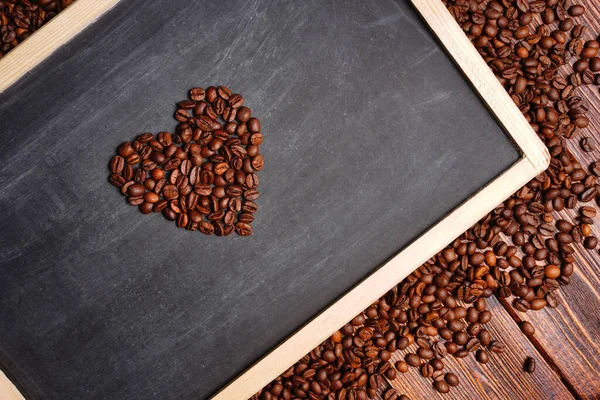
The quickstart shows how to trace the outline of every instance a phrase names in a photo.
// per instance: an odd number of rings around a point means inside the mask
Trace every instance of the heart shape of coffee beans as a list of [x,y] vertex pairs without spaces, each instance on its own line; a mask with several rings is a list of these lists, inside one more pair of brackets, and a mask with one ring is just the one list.
[[263,158],[258,149],[264,138],[260,132],[260,122],[244,104],[244,98],[239,94],[233,94],[226,86],[212,87],[190,89],[189,99],[179,102],[174,118],[178,121],[175,135],[167,132],[141,134],[132,142],[124,142],[118,148],[117,154],[110,161],[110,183],[119,188],[130,204],[138,207],[143,214],[162,213],[167,220],[176,221],[178,227],[211,235],[228,236],[235,231],[242,236],[251,235],[257,204],[259,179],[255,172],[263,169]]

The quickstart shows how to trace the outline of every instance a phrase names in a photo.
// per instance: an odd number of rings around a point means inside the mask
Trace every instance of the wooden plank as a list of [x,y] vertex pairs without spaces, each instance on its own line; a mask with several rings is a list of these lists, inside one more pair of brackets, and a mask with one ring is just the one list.
[[[528,320],[536,327],[537,333],[532,340],[550,362],[554,364],[576,392],[581,398],[596,399],[600,391],[600,323],[600,253],[586,250],[580,245],[575,245],[575,271],[571,278],[571,284],[560,289],[557,293],[561,304],[558,309],[546,309],[536,312],[519,313],[515,310],[516,320]],[[589,117],[591,129],[584,129],[578,138],[567,142],[568,147],[585,169],[591,162],[600,160],[600,150],[585,154],[578,145],[579,139],[584,136],[591,136],[600,142],[600,136],[594,128],[600,126],[600,112],[597,89],[591,87],[587,87],[578,91],[587,100],[590,107]],[[577,210],[564,210],[555,214],[559,218],[575,221],[578,214]],[[594,236],[600,237],[599,217],[596,217],[592,230]],[[585,205],[595,207],[600,217],[600,209],[594,201]],[[596,15],[600,16],[600,9]]]
[[[407,374],[398,374],[397,378],[389,383],[401,394],[406,394],[412,399],[492,399],[496,400],[516,399],[539,400],[556,399],[554,400],[572,399],[573,397],[558,375],[538,352],[531,342],[521,332],[510,315],[493,296],[487,302],[488,310],[492,311],[494,318],[485,326],[491,333],[493,338],[498,339],[506,345],[506,351],[501,354],[492,354],[488,363],[484,365],[479,363],[471,356],[458,360],[452,357],[447,357],[443,360],[445,364],[445,371],[455,373],[460,378],[460,385],[454,388],[447,394],[439,394],[432,386],[432,380],[423,378],[417,368],[411,368]],[[534,374],[525,373],[522,369],[524,359],[529,356],[537,361],[537,367]],[[407,350],[393,354],[394,362],[403,358]],[[414,344],[410,349],[415,350]]]
[[0,61],[0,94],[43,61],[58,48],[63,45],[117,4],[119,0],[78,0],[68,7],[22,43],[3,57]]
[[[600,392],[600,323],[600,309],[598,305],[600,301],[600,254],[596,251],[588,251],[579,245],[575,245],[575,271],[571,278],[571,284],[560,289],[557,294],[561,304],[558,309],[545,309],[535,312],[519,313],[508,303],[504,304],[517,321],[528,320],[536,327],[537,334],[531,340],[546,359],[561,375],[571,389],[578,397],[588,399],[597,399]],[[589,153],[583,152],[579,145],[580,138],[590,136],[600,143],[600,135],[597,130],[600,125],[600,98],[597,86],[582,86],[577,89],[577,94],[584,98],[589,109],[587,116],[590,120],[589,127],[582,130],[578,137],[565,141],[567,147],[585,170],[592,162],[600,160],[600,147]],[[595,33],[600,32],[600,3],[590,0],[579,0],[575,3],[587,6],[587,11],[583,16],[576,18],[576,23],[584,23],[590,27],[584,39],[589,40],[598,38]],[[578,210],[565,210],[555,213],[555,217],[575,222],[578,215]],[[592,226],[593,235],[600,238],[600,227],[598,223],[600,216],[600,209],[595,201],[585,205],[595,207],[599,215],[595,219],[596,225]],[[560,71],[561,75],[568,78],[567,68]]]

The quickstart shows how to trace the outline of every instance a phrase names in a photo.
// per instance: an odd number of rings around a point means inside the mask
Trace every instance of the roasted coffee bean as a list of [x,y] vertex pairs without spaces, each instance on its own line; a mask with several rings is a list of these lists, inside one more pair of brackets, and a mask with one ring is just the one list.
[[413,367],[418,367],[421,363],[420,357],[413,353],[410,353],[405,356],[405,360],[407,364]]
[[[245,191],[244,190],[243,195],[246,200],[252,201],[256,200],[259,196],[259,194],[258,190],[254,189],[249,189]],[[247,212],[251,212],[253,211],[249,211]]]
[[504,352],[505,348],[505,345],[502,343],[497,341],[493,341],[488,345],[489,350],[495,353],[500,353]]
[[578,5],[574,5],[570,7],[568,11],[569,15],[573,17],[577,17],[582,15],[584,14],[586,10],[584,6]]
[[397,361],[395,365],[396,369],[403,374],[408,372],[409,368],[409,364],[403,361]]
[[143,195],[145,191],[145,187],[141,184],[134,184],[128,187],[128,192],[127,194],[132,197],[138,197],[143,196]]
[[242,213],[238,216],[238,220],[241,222],[248,224],[252,223],[254,221],[254,217],[253,214],[249,213]]
[[239,94],[234,94],[230,96],[228,100],[228,104],[234,109],[236,109],[242,106],[244,102],[244,101],[243,97]]
[[194,101],[203,101],[206,95],[206,91],[202,88],[194,88],[190,90],[189,95],[190,99]]
[[122,156],[116,155],[111,160],[110,165],[110,169],[113,174],[122,174],[123,171],[125,166],[125,160]]
[[600,177],[600,162],[595,162],[590,165],[590,170],[595,176]]
[[589,250],[592,250],[596,248],[598,243],[598,239],[596,237],[592,236],[589,236],[585,238],[584,243],[584,247]]
[[519,326],[522,332],[527,336],[533,336],[535,333],[535,329],[533,325],[529,322],[528,321],[524,321],[520,323]]
[[580,211],[581,215],[590,218],[594,218],[596,215],[596,211],[593,207],[583,206]]
[[440,393],[448,393],[450,389],[449,384],[444,381],[445,380],[442,380],[434,382],[433,386],[437,392],[438,391]]
[[117,174],[112,174],[109,178],[109,182],[114,186],[120,188],[124,186],[126,182],[125,180],[121,175]]
[[213,234],[215,229],[214,230],[214,226],[210,223],[205,221],[201,221],[198,225],[198,230],[203,233],[209,235]]
[[580,198],[582,202],[586,203],[592,200],[597,196],[597,192],[595,187],[591,187],[581,194]]
[[242,236],[248,236],[252,234],[252,229],[250,225],[246,223],[240,222],[235,225],[235,229],[238,234]]
[[583,151],[587,152],[591,152],[595,150],[596,146],[594,139],[589,137],[585,137],[581,139],[580,144]]
[[217,88],[217,92],[218,96],[225,100],[227,100],[230,98],[231,94],[231,92],[229,88],[225,86],[222,85]]
[[484,350],[483,349],[479,349],[476,353],[476,359],[479,363],[484,364],[485,364],[489,361],[489,357],[488,353]]
[[[386,390],[383,395],[383,400],[397,400],[398,396],[398,395],[397,391],[393,388],[389,388],[391,389]],[[336,400],[340,400],[341,399],[339,395],[338,396]]]
[[535,372],[536,366],[536,364],[535,359],[531,358],[532,357],[527,357],[524,363],[524,364],[523,368],[525,372],[530,373],[530,374]]
[[428,378],[432,377],[434,372],[434,369],[432,365],[428,363],[423,363],[420,368],[420,372],[423,377]]

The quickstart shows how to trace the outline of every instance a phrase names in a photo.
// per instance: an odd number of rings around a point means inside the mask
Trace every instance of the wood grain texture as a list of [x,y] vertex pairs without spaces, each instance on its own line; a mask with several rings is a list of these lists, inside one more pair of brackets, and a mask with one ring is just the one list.
[[[439,394],[432,386],[432,380],[423,378],[416,368],[411,368],[406,375],[398,374],[398,378],[390,383],[401,394],[406,394],[412,399],[435,399],[444,400],[448,399],[541,400],[556,399],[554,400],[573,399],[572,395],[562,382],[560,377],[545,361],[535,348],[521,332],[513,319],[498,301],[492,297],[487,302],[488,310],[492,311],[494,317],[486,327],[494,338],[505,343],[507,350],[501,354],[491,354],[489,363],[482,365],[476,361],[473,354],[461,360],[450,357],[444,359],[445,371],[454,373],[460,378],[460,385],[444,395]],[[522,371],[523,362],[528,355],[537,361],[537,368],[534,374],[527,374]],[[393,354],[394,362],[403,358],[407,351]]]
[[[562,288],[558,293],[561,304],[556,310],[546,309],[536,312],[519,313],[509,304],[505,304],[517,321],[528,320],[536,327],[537,333],[532,340],[544,356],[560,373],[565,381],[581,399],[600,399],[600,255],[597,250],[589,251],[579,245],[575,245],[575,271],[571,278],[571,285]],[[591,124],[575,138],[566,141],[568,148],[585,169],[593,162],[600,160],[600,145],[594,152],[584,153],[579,144],[580,139],[586,136],[594,138],[600,144],[600,96],[597,86],[584,86],[577,89],[577,94],[583,97],[589,108],[588,116]],[[575,19],[577,23],[586,23],[590,28],[583,39],[596,39],[600,29],[600,3],[594,0],[578,0],[573,3],[587,6],[587,13]],[[595,207],[598,213],[591,231],[596,237],[600,237],[600,209],[595,201],[585,205]],[[555,217],[575,221],[578,214],[578,208],[574,210],[565,210],[555,213]],[[560,74],[566,77],[573,70],[569,67],[561,69]]]
[[[509,302],[502,301],[503,311],[497,300],[490,300],[487,305],[493,310],[494,318],[489,325],[490,330],[502,336],[504,341],[514,347],[497,359],[496,363],[482,367],[473,360],[451,363],[457,367],[453,370],[461,379],[461,388],[453,390],[449,396],[441,396],[431,389],[430,384],[415,371],[405,377],[399,377],[392,385],[413,398],[447,398],[466,399],[475,397],[483,399],[528,399],[571,398],[569,391],[579,399],[600,399],[600,255],[597,250],[589,251],[576,244],[576,267],[569,286],[563,287],[557,293],[561,304],[559,308],[523,313],[516,311]],[[581,137],[590,136],[600,143],[600,97],[597,86],[586,86],[577,91],[586,100],[589,110],[590,126],[582,131],[577,138],[567,141],[567,146],[577,160],[586,168],[593,162],[600,160],[600,145],[594,152],[584,153],[578,144]],[[591,26],[585,39],[597,39],[596,33],[600,32],[600,3],[590,0],[580,0],[575,3],[587,6],[589,12],[576,20]],[[535,374],[529,375],[522,372],[522,354],[535,354],[538,367]],[[516,323],[528,320],[536,327],[536,335],[530,340],[522,335]],[[574,221],[578,215],[578,210],[565,210],[559,213],[555,213],[555,217]],[[595,236],[600,237],[600,209],[595,201],[585,205],[595,207],[598,213],[597,224],[591,228]],[[573,70],[566,68],[560,71],[564,77]],[[564,385],[557,384],[557,373]]]
[[0,94],[43,61],[58,48],[63,45],[113,7],[120,0],[78,0],[59,14],[30,37],[6,55],[0,59]]
[[[600,255],[597,250],[591,251],[585,249],[580,245],[575,245],[575,271],[571,278],[571,284],[562,288],[557,292],[561,305],[556,309],[546,309],[536,312],[519,313],[508,302],[504,305],[513,312],[517,321],[528,320],[536,327],[537,333],[533,339],[534,344],[539,348],[549,362],[555,365],[580,398],[595,399],[600,398]],[[591,136],[600,142],[600,114],[597,91],[591,88],[580,91],[589,102],[591,111],[588,115],[591,121],[591,127],[582,131],[580,137],[568,143],[568,147],[585,169],[593,161],[600,160],[600,151],[585,153],[579,148],[578,141],[582,136]],[[578,210],[566,210],[556,213],[554,217],[575,221],[578,214]],[[599,217],[596,217],[592,230],[594,236],[600,237]],[[594,201],[585,205],[594,207],[600,217],[600,209]]]

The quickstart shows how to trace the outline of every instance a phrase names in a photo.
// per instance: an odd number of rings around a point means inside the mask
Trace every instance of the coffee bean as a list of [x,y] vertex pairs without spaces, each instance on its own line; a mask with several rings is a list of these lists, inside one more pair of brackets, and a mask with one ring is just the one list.
[[428,378],[432,377],[434,370],[434,369],[431,364],[427,363],[423,363],[420,368],[420,372],[423,377]]
[[194,88],[190,90],[189,95],[190,99],[196,101],[203,101],[206,95],[206,91],[202,88]]
[[584,243],[584,247],[589,250],[592,250],[596,248],[598,243],[598,241],[596,237],[592,236],[589,236],[585,238]]
[[235,229],[238,234],[242,236],[248,236],[252,234],[252,229],[250,225],[246,223],[240,222],[235,225]]
[[109,182],[114,186],[120,188],[124,186],[126,182],[125,180],[121,175],[117,174],[112,174],[109,178]]
[[[394,388],[390,388],[384,392],[383,397],[384,400],[396,400],[398,396],[397,392]],[[338,394],[338,399],[335,400],[337,400],[340,398]]]
[[580,209],[581,216],[582,215],[589,218],[594,218],[596,215],[596,210],[592,207],[585,206]]
[[584,6],[578,5],[574,5],[569,8],[568,12],[570,16],[575,17],[580,16],[584,14],[586,10]]
[[409,366],[409,364],[403,361],[398,361],[397,363],[396,361],[395,367],[399,372],[403,373],[403,374],[408,372]]
[[418,367],[421,363],[420,357],[413,353],[410,353],[405,356],[405,360],[407,364],[413,367]]
[[211,223],[204,221],[203,221],[198,224],[198,230],[203,233],[209,235],[213,234],[214,232],[214,227]]
[[143,185],[139,184],[134,184],[128,187],[128,195],[132,197],[139,197],[143,195],[145,191],[145,187]]
[[243,105],[244,101],[243,97],[241,95],[237,94],[233,94],[229,99],[228,103],[233,109],[237,109]]
[[[256,200],[259,196],[259,194],[258,190],[254,189],[249,189],[245,191],[244,190],[243,195],[246,200],[252,201]],[[247,212],[251,212],[253,211],[249,211]]]
[[484,364],[488,362],[489,360],[489,356],[487,352],[485,350],[479,349],[476,353],[476,359],[479,363]]
[[504,352],[505,348],[505,346],[503,343],[496,341],[492,341],[489,346],[489,350],[495,353],[500,353]]
[[587,152],[591,152],[595,150],[596,146],[594,139],[589,137],[585,137],[581,139],[580,144],[581,147],[583,151]]
[[260,121],[256,118],[253,117],[249,119],[247,123],[248,129],[251,133],[257,133],[261,131]]
[[586,203],[592,200],[596,197],[597,194],[596,189],[595,187],[591,187],[581,194],[580,198],[582,202]]
[[533,325],[529,322],[528,321],[524,321],[520,323],[519,326],[522,332],[527,336],[533,336],[535,333],[535,329]]
[[217,88],[217,92],[218,96],[225,100],[227,100],[230,98],[231,94],[231,92],[229,88],[225,86],[222,85]]
[[443,381],[438,381],[434,382],[433,386],[437,392],[438,391],[440,393],[448,393],[450,389],[449,384],[442,380]]
[[444,379],[449,386],[454,387],[458,386],[460,382],[459,379],[455,374],[451,373],[446,373],[444,377]]
[[561,272],[559,267],[555,265],[551,264],[550,264],[545,267],[545,274],[547,278],[553,279],[557,278],[560,274]]
[[531,374],[535,372],[536,366],[536,364],[535,359],[531,358],[532,357],[527,357],[524,363],[523,370],[524,368],[524,371]]

